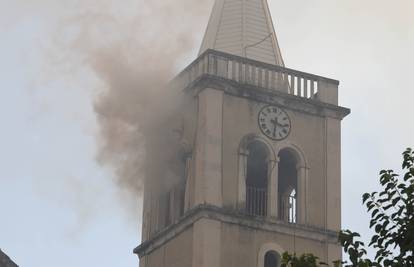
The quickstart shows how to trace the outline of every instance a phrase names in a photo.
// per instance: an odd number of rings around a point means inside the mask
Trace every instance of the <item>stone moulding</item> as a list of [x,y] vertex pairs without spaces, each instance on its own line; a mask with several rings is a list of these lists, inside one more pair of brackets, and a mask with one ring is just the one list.
[[197,95],[206,88],[209,88],[223,91],[227,94],[237,97],[252,99],[258,102],[263,103],[280,106],[286,108],[296,111],[322,117],[331,117],[341,120],[351,113],[350,109],[332,104],[327,103],[314,99],[300,97],[293,95],[287,94],[281,91],[262,88],[253,85],[241,84],[235,81],[220,77],[214,76],[215,75],[204,74],[195,80],[184,89],[187,92],[193,91],[194,94]]
[[311,226],[295,224],[295,227],[288,223],[268,217],[264,218],[250,216],[231,209],[221,208],[207,204],[203,204],[196,207],[186,212],[186,213],[179,221],[156,234],[148,240],[144,242],[132,251],[141,258],[147,255],[176,237],[190,227],[196,222],[201,219],[208,219],[218,221],[224,224],[232,224],[245,227],[254,230],[258,230],[281,234],[294,235],[298,238],[302,238],[317,241],[323,243],[338,244],[338,233],[331,230],[327,230]]

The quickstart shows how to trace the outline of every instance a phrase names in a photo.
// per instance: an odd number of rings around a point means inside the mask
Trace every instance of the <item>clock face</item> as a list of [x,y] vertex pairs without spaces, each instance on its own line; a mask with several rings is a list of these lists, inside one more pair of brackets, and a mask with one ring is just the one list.
[[286,112],[282,109],[278,107],[274,106],[265,106],[260,110],[258,117],[258,121],[259,127],[264,134],[271,139],[276,140],[281,140],[286,138],[289,134],[291,130],[291,122]]

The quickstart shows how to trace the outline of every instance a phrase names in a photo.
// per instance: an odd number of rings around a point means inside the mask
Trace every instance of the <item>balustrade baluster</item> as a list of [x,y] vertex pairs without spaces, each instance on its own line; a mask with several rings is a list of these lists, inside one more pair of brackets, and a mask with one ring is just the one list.
[[289,82],[289,76],[288,72],[284,72],[282,73],[282,77],[281,81],[284,91],[289,94],[293,94],[293,90],[292,87]]
[[262,81],[263,77],[263,69],[261,68],[257,68],[258,76],[258,85],[259,87],[263,87],[263,79]]
[[288,87],[289,89],[289,82],[287,81],[285,81],[288,77],[287,73],[282,72],[278,72],[277,75],[277,89],[281,91],[289,92]]
[[249,72],[249,66],[248,64],[244,64],[245,75],[244,80],[245,78],[244,82],[247,84],[248,84],[250,79],[249,75],[250,77]]
[[271,70],[270,77],[270,86],[268,86],[272,89],[276,89],[276,84],[275,86],[277,77],[278,74],[275,71]]
[[313,97],[314,96],[316,92],[315,91],[315,81],[314,80],[310,80],[311,84],[311,97]]
[[295,77],[292,73],[290,76],[291,77],[291,81],[292,93],[293,95],[297,95],[297,93],[295,83]]
[[245,67],[242,65],[245,65],[241,62],[239,62],[238,65],[238,71],[239,75],[238,73],[239,77],[238,78],[240,83],[244,83],[243,67]]
[[233,74],[232,66],[233,68],[232,62],[231,60],[227,60],[227,64],[226,62],[227,68],[227,73],[225,78],[232,80],[232,72]]
[[208,55],[207,61],[208,59],[208,63],[207,67],[208,65],[207,73],[209,74],[213,74],[213,57],[212,55]]
[[305,98],[309,98],[308,87],[308,82],[309,80],[305,78],[304,79],[304,94],[305,92],[304,96]]
[[211,66],[210,60],[211,62],[210,58],[211,59],[210,55],[207,55],[205,58],[205,66],[204,73],[206,74],[210,74],[210,64]]
[[217,64],[217,60],[215,55],[211,55],[209,59],[209,68],[210,66],[209,74],[214,75],[218,74],[217,73],[217,67],[216,69]]
[[271,70],[265,69],[264,70],[265,73],[264,80],[265,78],[264,83],[264,87],[266,88],[270,88],[269,83],[270,85],[269,78],[269,71]]
[[235,81],[237,81],[236,74],[236,61],[234,60],[232,60],[232,77],[231,79]]
[[251,85],[256,85],[256,70],[257,70],[255,66],[251,66]]

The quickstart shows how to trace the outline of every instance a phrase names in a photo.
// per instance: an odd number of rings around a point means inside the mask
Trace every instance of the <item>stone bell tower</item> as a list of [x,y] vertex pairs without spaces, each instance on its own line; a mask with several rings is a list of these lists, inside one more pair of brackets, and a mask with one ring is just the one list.
[[183,114],[179,115],[179,134],[180,144],[176,149],[176,156],[180,163],[180,180],[167,190],[161,190],[149,183],[145,188],[142,244],[133,251],[140,257],[140,267],[276,267],[280,265],[280,257],[283,252],[313,253],[323,261],[330,262],[341,258],[341,249],[337,242],[337,234],[341,227],[341,120],[350,113],[349,109],[338,106],[338,81],[307,73],[285,68],[266,0],[216,0],[198,58],[180,73],[170,85],[189,97]]

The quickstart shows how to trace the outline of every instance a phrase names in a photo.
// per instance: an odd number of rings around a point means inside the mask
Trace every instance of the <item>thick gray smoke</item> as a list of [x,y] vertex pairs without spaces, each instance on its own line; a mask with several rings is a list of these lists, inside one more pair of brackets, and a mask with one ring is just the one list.
[[[211,1],[177,0],[168,0],[134,1],[130,0],[125,2],[107,1],[107,5],[96,6],[90,5],[69,20],[63,22],[64,33],[71,38],[73,49],[81,52],[85,59],[84,63],[98,76],[101,86],[94,106],[99,124],[99,144],[98,159],[100,163],[111,166],[115,172],[118,184],[139,193],[142,189],[146,168],[156,170],[155,177],[175,176],[173,168],[159,168],[159,166],[168,166],[174,156],[168,151],[173,151],[176,145],[174,130],[166,123],[171,121],[170,114],[176,113],[182,104],[183,98],[168,89],[167,83],[177,72],[182,61],[192,53],[207,21]],[[151,143],[150,148],[156,160],[145,163],[146,143]],[[121,6],[131,5],[125,10],[138,9],[128,15],[123,11],[116,12],[112,9]],[[161,142],[153,142],[148,139],[164,134]],[[73,28],[78,30],[73,34]],[[156,164],[155,168],[150,164]]]

